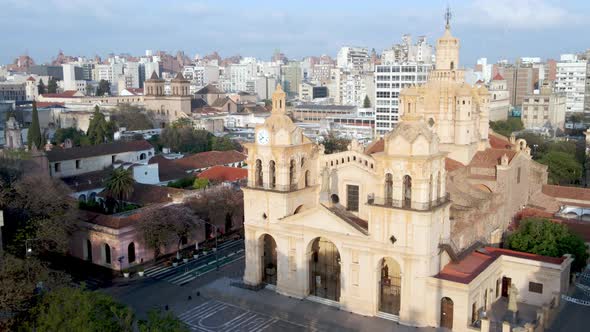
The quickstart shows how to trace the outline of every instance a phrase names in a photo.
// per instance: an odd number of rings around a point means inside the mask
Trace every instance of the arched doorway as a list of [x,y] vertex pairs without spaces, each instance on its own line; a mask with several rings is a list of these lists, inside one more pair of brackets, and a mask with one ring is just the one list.
[[277,254],[276,243],[273,237],[267,234],[262,236],[263,254],[262,258],[263,278],[263,283],[275,285],[277,284]]
[[92,262],[92,244],[90,240],[88,239],[86,239],[85,244],[86,254],[85,259],[90,262]]
[[135,262],[136,258],[135,250],[135,246],[133,242],[131,242],[128,246],[128,251],[127,256],[128,258],[128,262],[131,263]]
[[380,267],[380,288],[379,311],[395,315],[399,315],[401,304],[401,269],[398,263],[391,258],[387,257],[382,259]]
[[103,247],[103,251],[104,263],[107,264],[111,264],[111,250],[109,245],[105,243]]
[[340,256],[337,248],[332,242],[325,238],[319,237],[314,240],[311,245],[310,268],[310,295],[316,296],[335,301],[339,301],[340,297]]
[[440,327],[452,330],[453,326],[453,302],[450,298],[446,297],[445,297],[441,299],[441,308]]

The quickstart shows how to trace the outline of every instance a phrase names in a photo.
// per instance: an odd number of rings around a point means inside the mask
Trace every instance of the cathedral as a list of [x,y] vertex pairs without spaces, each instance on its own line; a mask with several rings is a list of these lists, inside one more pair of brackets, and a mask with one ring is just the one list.
[[171,92],[169,96],[165,94],[165,80],[159,78],[156,72],[152,72],[151,78],[145,81],[145,89],[144,104],[146,108],[154,113],[155,120],[159,122],[159,126],[163,128],[178,119],[190,117],[191,111],[191,105],[190,82],[184,78],[180,71],[175,78],[171,80],[170,85]]
[[347,151],[325,155],[323,146],[309,140],[286,114],[286,93],[278,86],[272,97],[272,114],[264,123],[256,127],[255,142],[248,144],[248,184],[244,189],[246,264],[243,282],[251,286],[264,286],[284,295],[315,301],[354,313],[388,319],[405,325],[443,327],[456,331],[469,331],[488,322],[485,314],[496,301],[511,294],[518,294],[517,301],[540,306],[552,301],[559,301],[559,294],[567,288],[572,257],[552,258],[497,248],[513,215],[524,205],[533,204],[541,198],[540,185],[547,182],[547,169],[532,160],[526,142],[499,136],[488,130],[488,90],[465,83],[459,64],[459,40],[452,36],[448,22],[444,34],[437,42],[436,67],[426,84],[405,89],[400,95],[401,122],[390,132],[366,147],[352,140]]

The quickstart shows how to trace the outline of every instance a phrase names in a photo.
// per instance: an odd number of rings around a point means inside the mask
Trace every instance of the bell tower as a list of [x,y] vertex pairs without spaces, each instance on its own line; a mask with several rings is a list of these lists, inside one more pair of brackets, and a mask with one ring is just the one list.
[[448,6],[445,15],[445,31],[442,37],[437,40],[436,53],[436,70],[455,71],[459,66],[459,52],[460,46],[459,39],[452,36],[450,22],[452,14]]

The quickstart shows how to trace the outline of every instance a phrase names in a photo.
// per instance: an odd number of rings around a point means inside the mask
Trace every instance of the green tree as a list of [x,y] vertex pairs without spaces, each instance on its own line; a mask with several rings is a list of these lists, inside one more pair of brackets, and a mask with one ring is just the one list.
[[190,331],[186,325],[176,317],[170,313],[164,313],[158,310],[151,310],[148,312],[148,316],[147,320],[140,320],[138,323],[138,328],[140,332],[186,332]]
[[102,79],[101,79],[96,90],[96,96],[110,95],[110,91],[111,85],[109,81]]
[[153,124],[145,110],[141,108],[130,105],[121,105],[111,114],[111,120],[115,122],[119,128],[123,127],[129,130],[144,130],[153,128]]
[[227,137],[218,137],[214,136],[212,137],[211,138],[211,150],[216,151],[241,150],[241,148],[240,144]]
[[95,106],[94,112],[89,124],[87,135],[89,140],[92,145],[100,144],[112,141],[114,133],[116,130],[116,125],[111,121],[106,121],[105,117],[100,111],[98,106]]
[[42,79],[40,79],[38,85],[37,84],[38,93],[39,95],[44,94],[47,92],[46,87]]
[[508,248],[519,251],[554,257],[561,257],[565,254],[571,254],[574,258],[572,269],[574,271],[579,271],[586,266],[586,262],[588,258],[587,248],[583,240],[577,234],[571,233],[565,225],[552,222],[550,220],[542,218],[526,218],[521,221],[517,230],[508,236],[506,243]]
[[571,184],[579,180],[582,175],[582,166],[575,158],[575,156],[564,152],[556,151],[549,151],[541,157],[538,161],[540,163],[548,166],[549,170],[549,180],[554,184]]
[[41,332],[66,331],[93,332],[128,332],[133,331],[134,314],[132,310],[105,294],[98,292],[93,292],[77,288],[62,287],[46,293],[31,311],[31,320],[25,324],[25,329]]
[[371,102],[367,94],[364,99],[363,106],[363,108],[370,108],[371,106]]
[[350,140],[345,138],[338,138],[333,132],[329,132],[327,135],[322,137],[323,138],[322,143],[325,149],[325,153],[328,154],[345,151],[348,149],[348,145],[350,144]]
[[86,96],[92,96],[94,92],[94,88],[91,84],[87,84],[86,87]]
[[33,102],[32,111],[32,122],[29,128],[27,135],[27,143],[30,150],[34,146],[39,149],[41,149],[44,143],[44,140],[41,134],[39,119],[36,103],[37,102]]
[[114,170],[105,185],[105,190],[107,191],[108,195],[115,198],[121,202],[129,198],[129,196],[133,193],[135,180],[134,181],[133,175],[130,169],[125,169],[121,167]]
[[90,141],[86,135],[82,130],[78,130],[72,127],[66,128],[60,128],[56,130],[53,139],[56,144],[61,144],[67,139],[71,140],[74,146],[81,146],[90,145]]
[[51,78],[48,83],[47,88],[47,92],[50,93],[57,93],[57,87],[58,89],[57,81],[55,78]]
[[160,142],[164,147],[168,147],[174,151],[184,153],[197,153],[211,150],[211,140],[213,136],[212,134],[205,130],[195,130],[192,126],[181,126],[178,124],[173,124],[173,125],[164,129],[161,134],[160,138]]
[[495,132],[508,137],[514,132],[519,131],[524,129],[523,123],[519,118],[511,117],[506,120],[494,121],[490,121],[490,126]]
[[180,248],[182,236],[188,237],[195,229],[196,216],[184,205],[173,205],[162,208],[147,209],[144,213],[142,221],[139,225],[139,230],[146,246],[154,250],[154,254],[157,258],[160,254],[161,247],[166,247],[176,242]]
[[193,185],[193,189],[205,189],[209,184],[209,180],[205,178],[195,178]]

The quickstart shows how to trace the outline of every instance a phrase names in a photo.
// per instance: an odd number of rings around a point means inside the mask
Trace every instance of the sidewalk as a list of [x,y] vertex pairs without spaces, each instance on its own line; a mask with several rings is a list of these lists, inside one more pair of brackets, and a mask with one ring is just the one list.
[[270,316],[274,318],[296,324],[303,325],[322,331],[421,331],[436,331],[436,328],[418,328],[405,326],[391,321],[375,317],[368,317],[343,311],[336,308],[305,300],[296,299],[280,295],[270,290],[252,291],[229,285],[236,281],[225,277],[216,280],[200,289],[202,296],[235,305],[248,310]]

